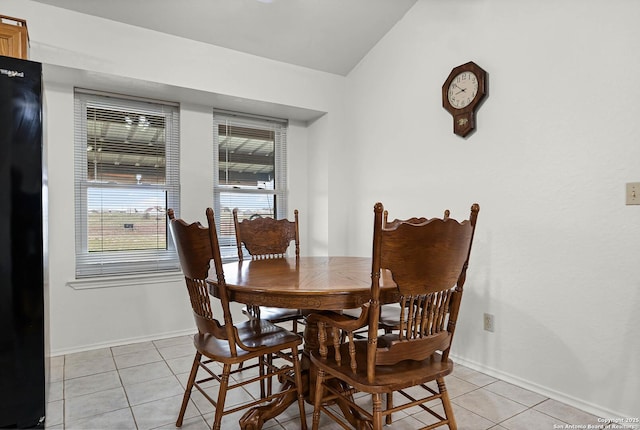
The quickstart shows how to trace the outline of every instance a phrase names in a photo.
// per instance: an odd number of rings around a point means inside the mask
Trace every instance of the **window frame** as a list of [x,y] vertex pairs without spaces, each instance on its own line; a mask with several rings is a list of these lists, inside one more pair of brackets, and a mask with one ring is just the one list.
[[[213,116],[213,205],[223,262],[238,261],[236,241],[234,235],[223,235],[221,227],[221,217],[223,210],[221,203],[221,193],[268,195],[274,196],[274,215],[276,219],[287,218],[288,212],[287,163],[287,137],[288,121],[284,119],[253,115],[214,109]],[[250,187],[236,187],[232,185],[220,184],[220,138],[219,125],[253,128],[274,131],[274,184],[273,189],[262,189]],[[232,211],[232,208],[225,208]]]
[[[177,254],[169,232],[165,213],[164,217],[166,248],[119,251],[89,251],[88,240],[88,188],[111,189],[156,190],[165,192],[165,209],[172,208],[179,213],[180,199],[180,185],[179,104],[171,103],[75,88],[74,93],[74,147],[75,217],[76,279],[80,279],[111,276],[127,276],[163,272],[174,272],[180,270]],[[102,184],[89,181],[87,173],[87,132],[88,128],[87,107],[99,107],[146,112],[165,117],[165,183],[140,185],[132,184]]]

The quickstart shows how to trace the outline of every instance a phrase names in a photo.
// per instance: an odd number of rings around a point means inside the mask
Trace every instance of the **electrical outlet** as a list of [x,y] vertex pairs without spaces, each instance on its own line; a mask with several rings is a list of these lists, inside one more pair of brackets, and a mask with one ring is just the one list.
[[493,314],[485,313],[484,314],[484,329],[485,331],[494,332],[495,325],[494,316]]
[[640,205],[640,183],[637,182],[633,183],[626,183],[626,205]]

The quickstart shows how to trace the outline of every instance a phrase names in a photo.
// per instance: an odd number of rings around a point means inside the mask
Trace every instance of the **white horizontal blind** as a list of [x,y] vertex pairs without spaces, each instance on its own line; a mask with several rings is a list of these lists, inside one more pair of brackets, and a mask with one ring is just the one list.
[[214,207],[222,255],[225,260],[237,259],[237,252],[232,211],[238,207],[240,220],[258,216],[267,216],[279,219],[287,217],[286,137],[287,123],[283,120],[258,118],[214,112]]
[[75,189],[76,257],[76,277],[133,274],[172,270],[180,270],[173,243],[168,232],[166,216],[167,207],[179,211],[179,111],[177,105],[151,102],[75,90]]

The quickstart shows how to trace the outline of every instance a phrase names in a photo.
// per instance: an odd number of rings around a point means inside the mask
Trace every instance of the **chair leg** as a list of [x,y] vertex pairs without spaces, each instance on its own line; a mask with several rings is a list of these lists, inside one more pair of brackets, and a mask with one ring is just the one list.
[[323,384],[325,376],[325,372],[323,370],[319,369],[316,375],[315,395],[314,400],[313,420],[312,425],[312,430],[318,430],[319,425],[323,391]]
[[305,404],[301,371],[301,367],[297,352],[297,346],[294,346],[291,351],[293,364],[294,374],[296,383],[298,399],[299,410],[301,422],[301,430],[307,430],[307,426],[305,410],[304,404]]
[[382,430],[382,408],[381,393],[374,393],[372,395],[373,409],[372,407],[373,423],[373,430]]
[[[261,376],[260,383],[260,396],[262,399],[265,398],[265,380],[261,378],[263,377],[264,377],[265,373],[265,369],[264,364],[266,359],[267,358],[263,355],[258,358],[259,360],[259,372],[260,378]],[[240,367],[243,363],[243,361],[240,365]]]
[[[267,396],[271,396],[272,394],[273,380],[273,376],[270,376],[267,380]],[[273,364],[273,355],[269,353],[266,357],[267,364],[269,373],[272,372]]]
[[199,369],[199,364],[202,356],[198,351],[194,358],[194,359],[188,381],[183,398],[183,400],[179,414],[176,423],[176,427],[181,427],[183,422],[184,415],[189,401],[191,392],[196,378],[197,373]]
[[229,375],[231,371],[231,364],[224,364],[223,371],[220,383],[217,404],[215,409],[214,422],[212,430],[221,430],[221,420],[223,415],[225,402],[229,380]]
[[[386,409],[389,410],[393,408],[393,392],[391,392],[386,394],[386,401],[387,399],[386,405]],[[392,414],[388,414],[386,417],[386,424],[391,426],[392,422]]]
[[449,422],[448,426],[450,430],[457,430],[457,425],[455,420],[451,403],[448,394],[445,383],[443,378],[439,378],[435,381],[437,381],[438,388],[441,395],[441,399],[446,418]]

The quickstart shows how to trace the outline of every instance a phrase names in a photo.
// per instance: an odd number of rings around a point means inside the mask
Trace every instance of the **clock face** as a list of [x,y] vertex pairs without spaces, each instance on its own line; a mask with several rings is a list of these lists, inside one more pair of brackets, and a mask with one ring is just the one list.
[[452,81],[448,89],[448,100],[452,107],[458,109],[462,109],[468,106],[475,98],[478,92],[478,80],[475,74],[470,71],[464,71],[456,76]]

